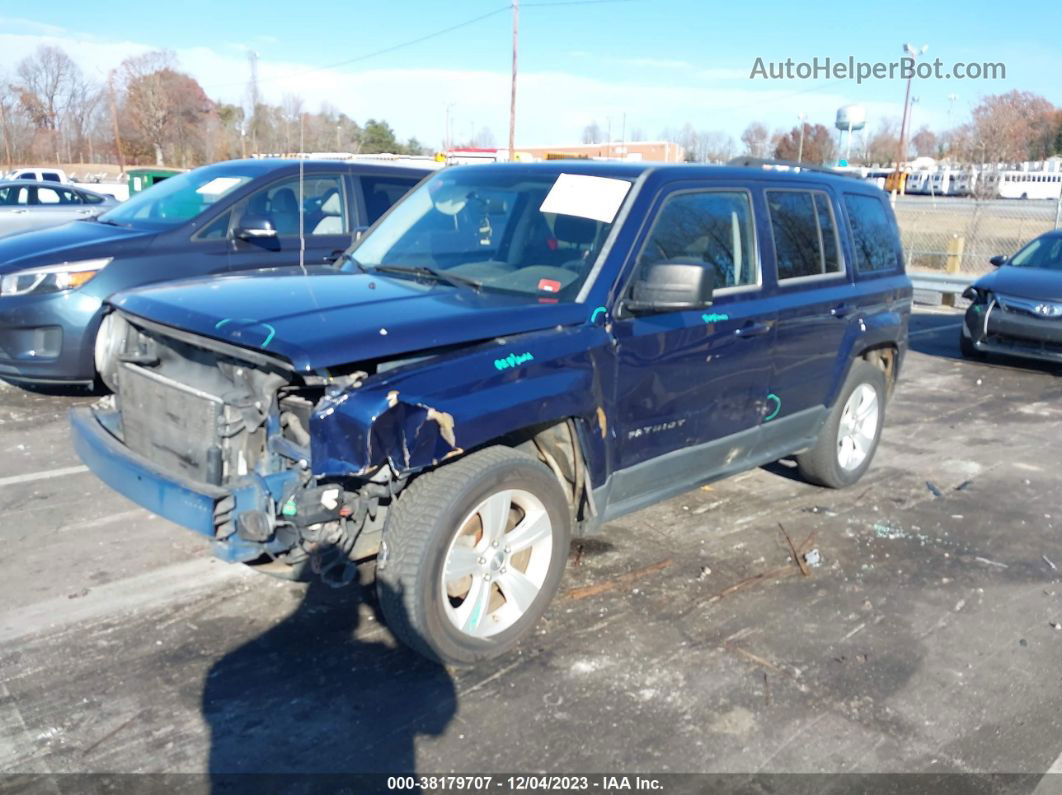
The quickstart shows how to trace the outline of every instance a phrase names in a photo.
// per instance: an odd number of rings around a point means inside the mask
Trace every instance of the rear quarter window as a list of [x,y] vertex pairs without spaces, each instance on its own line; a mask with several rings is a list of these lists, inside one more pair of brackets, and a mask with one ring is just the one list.
[[845,194],[844,199],[852,241],[856,273],[861,274],[872,274],[890,272],[902,268],[903,260],[898,232],[883,201],[874,196]]
[[844,273],[832,205],[827,194],[819,190],[771,189],[766,192],[779,283],[791,280],[836,276]]

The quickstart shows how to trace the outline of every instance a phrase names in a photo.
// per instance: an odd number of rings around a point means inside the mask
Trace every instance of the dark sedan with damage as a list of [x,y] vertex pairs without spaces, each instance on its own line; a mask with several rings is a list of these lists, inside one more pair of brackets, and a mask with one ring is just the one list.
[[972,302],[966,312],[960,338],[960,350],[965,357],[979,357],[989,354],[1004,354],[1062,363],[1062,230],[1055,230],[1033,240],[1008,259],[1002,256],[993,257],[991,262],[998,269],[976,281],[963,295]]

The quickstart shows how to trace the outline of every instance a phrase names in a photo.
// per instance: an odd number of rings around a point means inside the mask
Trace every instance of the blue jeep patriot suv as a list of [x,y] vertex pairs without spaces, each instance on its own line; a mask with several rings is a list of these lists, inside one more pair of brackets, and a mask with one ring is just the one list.
[[109,485],[152,511],[211,538],[218,555],[288,576],[316,575],[335,585],[351,581],[358,565],[373,564],[381,607],[395,635],[425,655],[459,666],[505,652],[528,635],[559,586],[572,535],[593,532],[612,519],[709,481],[792,455],[806,479],[834,489],[851,485],[868,469],[880,438],[888,399],[904,358],[912,290],[904,269],[895,220],[883,192],[851,178],[774,166],[708,167],[572,162],[462,166],[438,172],[391,209],[345,256],[341,269],[246,274],[168,284],[119,294],[112,299],[101,372],[116,392],[112,406],[75,409],[71,420],[80,457]]

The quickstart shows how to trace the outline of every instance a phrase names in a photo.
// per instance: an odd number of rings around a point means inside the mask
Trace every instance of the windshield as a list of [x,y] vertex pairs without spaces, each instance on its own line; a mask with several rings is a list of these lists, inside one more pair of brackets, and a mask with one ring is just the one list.
[[1062,271],[1062,236],[1046,236],[1033,240],[1005,264],[1017,267],[1037,268]]
[[627,180],[570,174],[534,174],[522,169],[472,166],[441,172],[406,197],[356,247],[349,258],[359,267],[380,268],[391,276],[408,269],[410,279],[434,271],[445,277],[459,277],[483,290],[525,295],[544,301],[572,301],[589,274],[632,183]]
[[159,228],[175,227],[197,216],[225,195],[253,178],[248,175],[211,168],[183,173],[169,178],[140,193],[134,195],[129,200],[99,216],[98,220],[108,223]]

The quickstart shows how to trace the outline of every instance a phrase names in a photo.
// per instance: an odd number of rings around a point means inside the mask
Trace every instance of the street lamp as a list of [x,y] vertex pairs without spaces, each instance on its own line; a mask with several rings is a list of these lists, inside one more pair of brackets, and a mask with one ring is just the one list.
[[[897,166],[901,167],[906,158],[906,138],[910,109],[911,86],[914,75],[914,69],[908,78],[906,86],[904,105],[901,127],[900,144],[900,151]],[[917,49],[909,43],[903,45],[903,52],[914,61],[920,55],[924,54],[928,49],[928,45],[925,44]]]
[[[903,167],[906,160],[906,139],[909,109],[911,86],[914,75],[914,69],[907,80],[898,151],[895,175],[894,189],[902,189],[902,180]],[[903,52],[914,61],[928,50],[927,43],[916,49],[911,43],[904,43]]]
[[797,162],[801,164],[804,144],[805,131],[807,114],[803,112],[797,115],[800,122],[800,133]]

